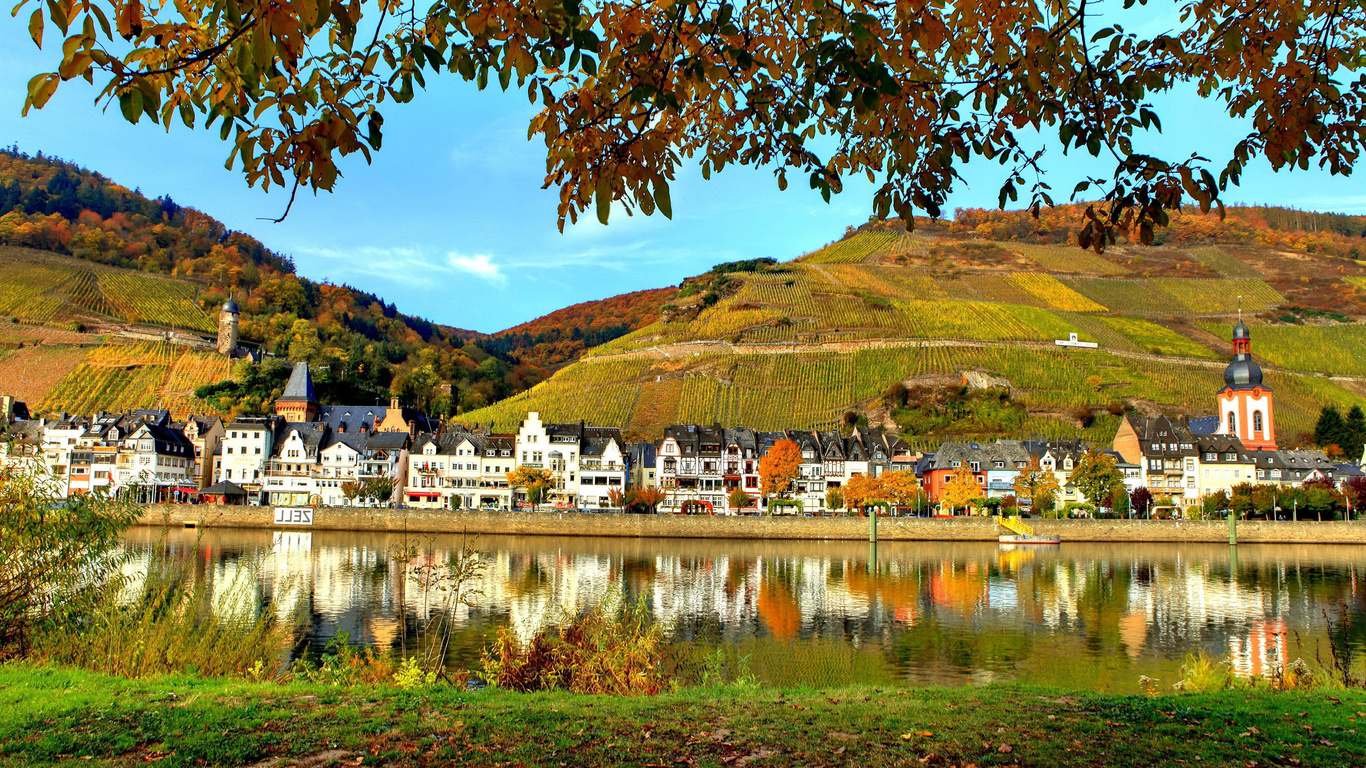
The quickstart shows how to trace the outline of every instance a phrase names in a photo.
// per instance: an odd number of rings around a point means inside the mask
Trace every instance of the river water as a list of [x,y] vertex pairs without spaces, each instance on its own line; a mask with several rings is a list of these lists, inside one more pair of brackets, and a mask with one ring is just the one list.
[[[1141,675],[1171,684],[1192,653],[1229,660],[1241,675],[1260,676],[1295,658],[1328,660],[1332,641],[1358,655],[1366,651],[1366,546],[1324,545],[1202,545],[1065,543],[1059,547],[1014,550],[984,542],[883,542],[873,561],[869,545],[843,542],[482,536],[470,542],[484,561],[474,605],[460,608],[451,662],[477,669],[480,650],[501,626],[526,639],[557,618],[620,594],[645,602],[678,642],[724,648],[732,658],[744,657],[759,680],[774,685],[950,685],[1013,681],[1112,692],[1137,692]],[[304,617],[305,646],[316,655],[336,633],[346,631],[353,642],[399,649],[412,643],[430,602],[403,565],[444,558],[462,545],[460,536],[411,536],[407,543],[423,553],[413,561],[399,555],[404,536],[376,533],[134,529],[128,543],[143,556],[155,547],[195,563],[196,572],[224,595]]]

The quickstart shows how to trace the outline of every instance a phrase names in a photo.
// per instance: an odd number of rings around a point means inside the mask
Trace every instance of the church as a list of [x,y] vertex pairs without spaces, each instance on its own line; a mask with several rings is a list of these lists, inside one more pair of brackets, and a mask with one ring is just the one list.
[[1234,360],[1226,367],[1224,375],[1225,386],[1218,394],[1219,427],[1216,434],[1238,437],[1246,449],[1253,450],[1276,450],[1272,389],[1264,385],[1261,368],[1252,360],[1250,331],[1240,317],[1233,331]]

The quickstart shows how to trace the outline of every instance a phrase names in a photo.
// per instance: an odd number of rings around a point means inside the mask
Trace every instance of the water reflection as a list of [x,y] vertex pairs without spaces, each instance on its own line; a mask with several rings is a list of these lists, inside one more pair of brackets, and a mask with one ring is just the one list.
[[[486,638],[500,625],[527,639],[566,610],[586,609],[621,589],[629,600],[643,599],[681,642],[724,645],[745,656],[760,679],[773,684],[955,684],[1008,680],[1116,691],[1135,691],[1140,674],[1173,683],[1186,655],[1201,651],[1232,660],[1240,673],[1260,676],[1297,657],[1328,656],[1329,625],[1324,616],[1344,618],[1335,636],[1342,646],[1360,652],[1366,645],[1366,601],[1358,584],[1366,551],[1353,546],[1242,546],[1234,555],[1227,546],[1066,544],[1059,548],[1010,550],[990,544],[881,542],[872,562],[868,545],[834,542],[655,540],[485,536],[474,542],[487,561],[473,607],[460,607],[451,661],[475,667]],[[142,552],[163,544],[178,557],[194,558],[198,572],[216,588],[251,578],[253,589],[222,589],[230,598],[306,616],[308,644],[315,653],[342,630],[355,641],[398,649],[410,643],[433,609],[395,554],[402,536],[370,533],[237,531],[159,531],[141,528],[130,535],[130,545]],[[423,557],[444,558],[461,545],[459,537],[414,537]]]

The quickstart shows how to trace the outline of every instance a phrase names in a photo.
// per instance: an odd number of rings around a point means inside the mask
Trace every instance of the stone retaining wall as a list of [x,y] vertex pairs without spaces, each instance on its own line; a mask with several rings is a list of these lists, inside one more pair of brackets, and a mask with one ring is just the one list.
[[[653,538],[787,539],[867,541],[869,524],[867,518],[746,517],[525,512],[455,512],[443,510],[331,508],[312,509],[311,525],[275,524],[274,508],[215,505],[149,505],[141,518],[142,525],[187,527],[410,532]],[[1030,520],[1038,533],[1060,535],[1064,542],[1181,542],[1226,543],[1228,527],[1224,521]],[[1305,543],[1366,544],[1366,522],[1281,522],[1249,521],[1238,524],[1239,543]],[[885,541],[995,541],[999,531],[990,518],[879,518],[879,539]]]

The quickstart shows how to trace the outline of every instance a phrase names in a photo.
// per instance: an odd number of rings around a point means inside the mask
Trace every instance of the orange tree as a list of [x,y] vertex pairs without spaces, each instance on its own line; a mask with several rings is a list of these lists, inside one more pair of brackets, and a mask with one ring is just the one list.
[[655,512],[659,504],[665,500],[667,495],[663,489],[656,487],[649,487],[632,491],[628,495],[627,505],[646,508],[651,512]]
[[844,488],[844,502],[847,508],[851,509],[862,510],[871,502],[877,500],[882,500],[882,488],[878,479],[862,475],[855,475],[846,482]]
[[983,494],[974,474],[967,462],[962,462],[951,479],[944,487],[941,493],[941,502],[948,504],[952,508],[965,507],[975,500],[981,499]]
[[915,506],[923,491],[913,471],[907,470],[900,470],[883,473],[878,479],[882,489],[883,499],[898,508]]
[[760,460],[759,469],[761,494],[766,498],[786,492],[798,474],[801,459],[799,446],[793,441],[785,439],[775,442]]
[[1055,499],[1059,489],[1059,485],[1053,472],[1041,467],[1037,457],[1031,457],[1028,466],[1018,472],[1013,483],[1013,490],[1018,498],[1029,498],[1032,512],[1036,514],[1042,511],[1040,507],[1044,499]]
[[[560,225],[591,209],[605,222],[614,199],[630,210],[671,215],[670,184],[684,163],[697,163],[705,177],[733,164],[771,167],[781,189],[793,175],[828,199],[851,176],[873,179],[875,215],[940,214],[964,164],[975,158],[1002,164],[1001,206],[1025,193],[1034,212],[1053,201],[1034,133],[1105,160],[1098,176],[1071,176],[1059,188],[1101,197],[1078,234],[1082,244],[1100,249],[1125,227],[1147,242],[1168,211],[1191,199],[1207,210],[1256,157],[1276,168],[1319,166],[1337,174],[1350,172],[1361,149],[1366,82],[1354,75],[1366,65],[1359,48],[1366,17],[1359,4],[1326,0],[1210,0],[1183,4],[1180,17],[1156,26],[1143,1],[1097,11],[1087,0],[999,0],[989,3],[673,0],[645,3],[622,0],[437,0],[423,7],[391,0],[176,0],[18,0],[35,43],[50,42],[52,70],[30,79],[25,109],[44,106],[65,80],[100,78],[100,103],[117,106],[126,120],[214,126],[231,146],[229,161],[254,185],[333,189],[342,157],[379,150],[387,111],[442,74],[517,92],[539,107],[528,128],[547,145],[546,186],[557,186]],[[1188,87],[1216,103],[1247,131],[1221,161],[1139,152],[1134,140],[1170,153],[1147,134],[1161,130],[1158,97]]]
[[547,488],[552,484],[553,480],[551,473],[547,470],[519,464],[514,470],[506,473],[507,482],[512,489],[522,488],[526,489],[528,501],[538,505],[545,497]]

